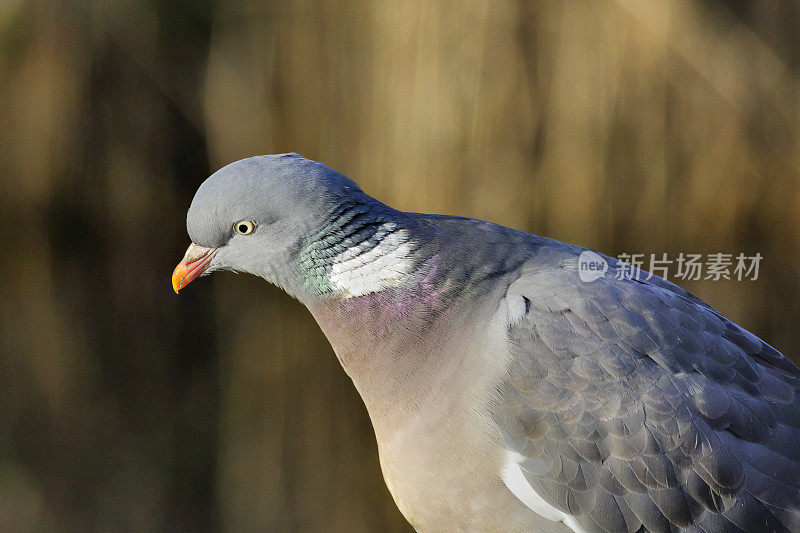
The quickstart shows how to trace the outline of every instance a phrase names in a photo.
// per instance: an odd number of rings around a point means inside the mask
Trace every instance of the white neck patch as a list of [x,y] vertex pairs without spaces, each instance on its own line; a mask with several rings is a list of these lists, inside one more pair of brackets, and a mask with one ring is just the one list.
[[[347,297],[361,296],[396,286],[411,272],[412,264],[411,254],[413,247],[408,230],[398,229],[396,224],[391,222],[381,225],[373,238],[345,250],[334,259],[329,275],[329,281],[332,288],[341,292]],[[377,244],[373,246],[374,240],[378,240]]]

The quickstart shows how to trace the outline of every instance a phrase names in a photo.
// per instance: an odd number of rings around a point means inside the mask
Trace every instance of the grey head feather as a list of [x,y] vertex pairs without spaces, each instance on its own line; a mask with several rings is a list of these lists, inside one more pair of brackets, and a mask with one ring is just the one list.
[[[280,287],[292,296],[304,302],[331,290],[328,278],[333,261],[348,248],[357,246],[360,254],[378,245],[378,241],[400,228],[397,222],[410,220],[410,216],[394,210],[365,194],[352,180],[322,164],[291,153],[251,157],[229,164],[210,176],[199,188],[187,213],[187,230],[194,244],[216,251],[204,274],[217,270],[231,270],[254,274]],[[234,231],[234,225],[243,220],[254,222],[255,230],[245,236]]]
[[241,220],[250,220],[260,225],[268,225],[284,219],[307,220],[309,224],[320,223],[319,218],[331,212],[343,196],[367,197],[353,181],[323,164],[309,160],[295,153],[257,156],[234,162],[222,168],[205,180],[196,193],[187,214],[187,230],[192,241],[206,247],[217,247],[226,243],[233,235],[233,224]]

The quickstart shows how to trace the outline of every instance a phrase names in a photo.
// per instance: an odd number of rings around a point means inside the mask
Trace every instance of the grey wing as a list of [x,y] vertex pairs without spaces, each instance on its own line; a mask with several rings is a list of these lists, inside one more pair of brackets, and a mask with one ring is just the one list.
[[602,278],[585,284],[577,276],[573,258],[543,269],[533,265],[508,289],[510,366],[496,417],[512,462],[516,462],[530,488],[543,501],[568,516],[585,531],[800,531],[800,371],[776,350],[726,319],[698,300],[671,289],[671,285],[653,277],[656,283],[613,278],[613,269]]

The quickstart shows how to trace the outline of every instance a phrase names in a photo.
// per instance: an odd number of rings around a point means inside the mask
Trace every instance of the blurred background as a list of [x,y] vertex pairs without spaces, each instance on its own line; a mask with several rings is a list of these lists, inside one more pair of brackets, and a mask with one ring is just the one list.
[[211,1],[0,1],[0,428],[0,526],[5,531],[409,531],[380,477],[374,438],[364,407],[316,325],[302,306],[259,279],[219,272],[174,295],[169,276],[188,244],[184,214],[201,180],[221,166],[246,156],[292,150],[325,163],[358,181],[367,192],[399,209],[475,216],[618,255],[622,253],[761,253],[763,258],[757,281],[678,282],[800,363],[798,268],[800,261],[800,3],[775,1],[439,2]]

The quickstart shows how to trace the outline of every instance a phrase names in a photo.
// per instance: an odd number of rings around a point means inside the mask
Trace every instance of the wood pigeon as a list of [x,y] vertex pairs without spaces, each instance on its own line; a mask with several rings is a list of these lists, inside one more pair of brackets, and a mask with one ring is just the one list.
[[[400,212],[366,195],[353,181],[324,165],[291,153],[242,159],[221,169],[200,185],[187,214],[187,227],[192,243],[171,278],[176,292],[200,275],[221,269],[248,272],[275,284],[307,306],[326,335],[365,403],[375,431],[384,478],[401,512],[418,531],[733,532],[800,531],[800,370],[774,348],[730,321],[701,300],[661,278],[639,271],[620,277],[621,262],[583,248],[471,218]],[[596,276],[581,277],[581,255],[589,253],[605,266]]]

